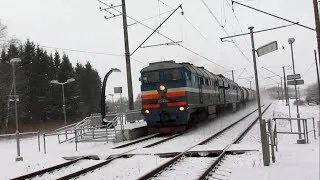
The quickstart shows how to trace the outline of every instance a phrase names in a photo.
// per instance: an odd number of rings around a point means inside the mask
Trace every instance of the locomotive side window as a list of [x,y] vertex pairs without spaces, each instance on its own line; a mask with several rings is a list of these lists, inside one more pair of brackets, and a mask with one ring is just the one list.
[[144,83],[155,83],[160,81],[159,72],[155,71],[151,72],[145,72],[143,76],[143,79],[142,79]]
[[167,81],[171,81],[180,80],[182,79],[181,70],[179,69],[168,69],[170,70],[165,70],[164,73],[164,80]]

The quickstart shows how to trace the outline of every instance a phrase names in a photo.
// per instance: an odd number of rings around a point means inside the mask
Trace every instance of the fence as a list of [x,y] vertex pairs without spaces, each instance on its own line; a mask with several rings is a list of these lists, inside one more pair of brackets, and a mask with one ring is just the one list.
[[[309,133],[313,131],[314,137],[315,140],[316,138],[316,133],[315,122],[314,117],[310,118],[280,118],[279,117],[271,119],[275,122],[274,127],[275,138],[277,139],[277,134],[299,134],[303,135],[306,142],[307,143],[309,143]],[[291,127],[290,131],[278,131],[277,128],[277,121],[279,121],[280,120],[289,120],[289,121],[291,125],[293,120],[298,121],[302,121],[302,126],[303,132],[293,132]],[[312,125],[313,129],[308,130],[308,121],[312,120]]]
[[[120,113],[116,114],[116,113],[107,114],[104,120],[104,124],[101,120],[101,114],[93,114],[89,117],[87,117],[83,120],[77,123],[71,124],[57,129],[52,133],[47,134],[43,134],[43,142],[44,153],[46,153],[46,137],[53,136],[57,136],[59,144],[64,143],[72,140],[75,144],[75,150],[78,150],[78,143],[81,142],[99,140],[108,143],[112,138],[116,138],[119,132],[124,141],[124,125],[128,123],[133,123],[137,121],[142,119],[142,115],[140,111],[128,111],[130,112]],[[63,139],[61,139],[61,136],[66,137]]]
[[41,149],[40,148],[41,144],[40,146],[40,132],[38,131],[36,132],[28,132],[20,133],[18,132],[14,134],[4,134],[0,135],[0,138],[5,138],[16,137],[17,141],[19,141],[22,136],[33,135],[37,135],[38,151],[40,152]]

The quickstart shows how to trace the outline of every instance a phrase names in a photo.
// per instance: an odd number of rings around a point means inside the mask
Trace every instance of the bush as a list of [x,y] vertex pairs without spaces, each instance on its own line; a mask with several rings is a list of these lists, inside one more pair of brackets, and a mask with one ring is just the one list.
[[[298,105],[303,105],[307,102],[303,100],[298,100]],[[296,105],[297,103],[297,101],[294,101],[293,104]]]

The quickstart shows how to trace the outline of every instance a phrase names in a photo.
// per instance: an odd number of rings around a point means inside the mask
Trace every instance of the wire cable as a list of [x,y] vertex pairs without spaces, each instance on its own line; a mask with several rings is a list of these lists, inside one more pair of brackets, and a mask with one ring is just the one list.
[[[229,69],[225,67],[221,65],[220,65],[213,61],[194,51],[187,47],[183,45],[179,44],[179,46],[188,51],[208,61],[214,64],[215,64],[215,65],[228,70]],[[154,29],[147,25],[141,22],[138,22],[135,18],[131,18],[133,17],[127,15],[128,18],[136,22],[137,22],[143,26],[153,31],[154,31]],[[169,40],[173,42],[175,42],[174,40],[163,34],[159,32],[156,32],[156,33]],[[109,7],[111,7],[111,6],[104,2],[100,0],[96,0],[99,2]],[[119,10],[115,9],[113,10],[120,12]]]

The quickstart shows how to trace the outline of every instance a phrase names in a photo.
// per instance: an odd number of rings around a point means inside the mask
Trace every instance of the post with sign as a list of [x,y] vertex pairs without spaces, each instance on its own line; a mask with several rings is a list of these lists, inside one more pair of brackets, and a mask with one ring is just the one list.
[[123,110],[122,94],[122,87],[114,87],[114,94],[120,94],[120,106],[119,109],[121,113]]

